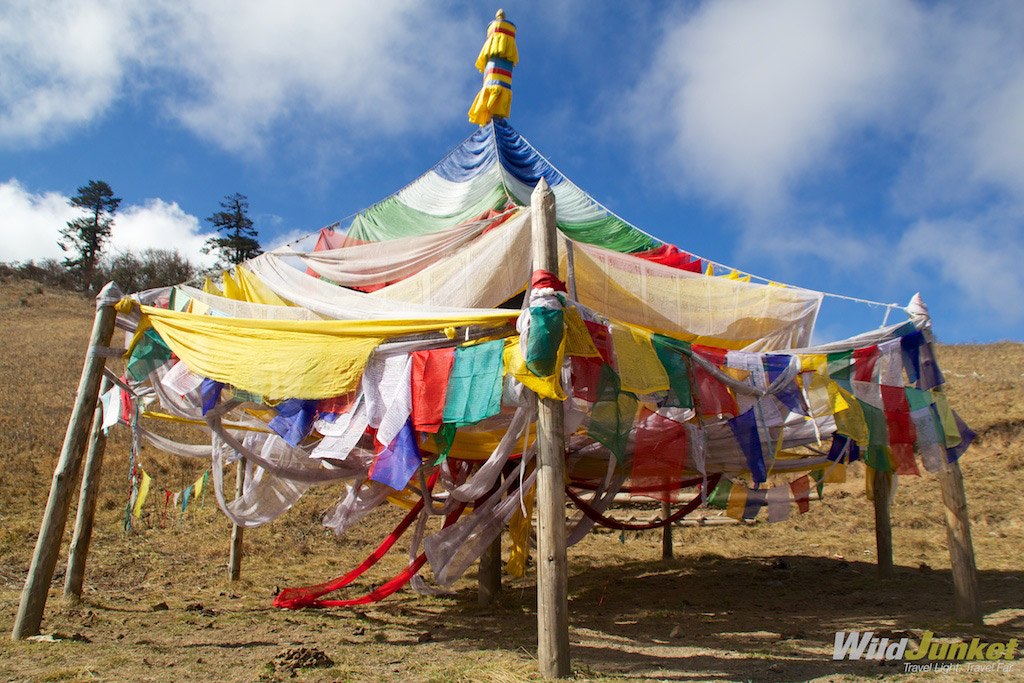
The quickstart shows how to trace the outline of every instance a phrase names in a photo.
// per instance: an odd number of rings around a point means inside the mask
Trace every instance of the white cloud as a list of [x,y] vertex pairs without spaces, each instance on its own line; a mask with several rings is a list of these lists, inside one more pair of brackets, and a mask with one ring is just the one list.
[[1024,321],[1024,271],[1020,268],[1024,260],[1024,247],[1018,227],[1024,218],[1019,211],[1000,208],[970,219],[921,220],[906,230],[898,244],[895,261],[902,267],[914,268],[922,282],[934,277],[956,288],[961,308],[972,309],[980,317],[998,321],[1016,323]]
[[29,0],[19,0],[0,17],[0,143],[14,146],[47,142],[73,127],[97,119],[125,92],[160,98],[166,114],[199,135],[231,151],[258,151],[279,122],[299,118],[307,125],[358,127],[368,132],[430,125],[444,111],[466,67],[466,48],[480,41],[480,26],[446,17],[435,7],[410,0],[378,0],[372,3],[340,3],[329,0],[297,0],[285,3],[268,0],[228,0],[221,2],[166,0],[143,3],[74,0],[62,4],[60,10]]
[[[14,178],[0,184],[0,233],[5,237],[0,243],[0,261],[6,262],[62,258],[65,254],[57,245],[61,230],[69,220],[81,214],[80,210],[70,206],[68,197],[56,192],[34,193],[27,190]],[[202,246],[211,233],[203,233],[198,219],[185,212],[175,203],[168,203],[158,199],[149,199],[142,205],[123,205],[116,215],[110,240],[106,248],[107,253],[129,251],[138,252],[147,248],[174,249],[192,262],[204,266],[212,265],[214,258],[201,253]]]
[[0,17],[0,143],[17,144],[48,142],[67,130],[88,123],[104,113],[121,92],[125,71],[136,53],[136,36],[129,4],[124,2],[103,2],[99,0],[81,0],[63,3],[59,7],[31,0],[16,0],[6,3]]
[[913,73],[907,54],[914,54],[920,35],[921,13],[908,0],[881,0],[822,2],[815,0],[722,0],[701,4],[694,13],[671,20],[654,56],[649,77],[639,84],[629,101],[632,115],[658,145],[661,162],[680,175],[691,188],[757,212],[772,210],[782,201],[791,185],[813,168],[826,164],[840,139],[870,123],[891,122]]

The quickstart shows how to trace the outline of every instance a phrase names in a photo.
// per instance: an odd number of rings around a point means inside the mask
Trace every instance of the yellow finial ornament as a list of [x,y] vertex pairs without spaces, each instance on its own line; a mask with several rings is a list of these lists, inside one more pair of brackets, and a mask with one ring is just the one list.
[[493,117],[507,117],[510,111],[511,99],[511,73],[518,60],[518,54],[515,40],[516,26],[511,22],[506,20],[504,11],[499,9],[487,30],[487,37],[476,62],[476,67],[484,74],[483,85],[476,97],[469,111],[469,121],[483,126]]

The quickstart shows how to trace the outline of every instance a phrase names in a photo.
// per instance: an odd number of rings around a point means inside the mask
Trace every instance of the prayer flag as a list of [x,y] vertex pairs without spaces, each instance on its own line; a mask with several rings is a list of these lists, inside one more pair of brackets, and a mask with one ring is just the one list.
[[960,437],[959,443],[953,447],[947,448],[947,459],[950,463],[955,462],[961,457],[976,436],[975,432],[966,425],[955,411],[951,411]]
[[457,347],[449,380],[442,421],[460,426],[473,424],[500,412],[500,403],[502,391],[504,339]]
[[743,519],[751,520],[756,518],[762,508],[766,503],[766,489],[757,489],[755,490],[747,490],[743,514]]
[[787,520],[790,515],[790,490],[788,486],[776,486],[768,490],[766,496],[766,500],[768,511],[768,521],[772,523]]
[[651,339],[654,350],[665,371],[669,381],[671,391],[675,398],[674,404],[679,407],[688,408],[693,408],[693,398],[688,366],[689,362],[688,357],[693,354],[689,343],[659,334],[653,334]]
[[792,481],[789,486],[800,513],[805,513],[809,511],[809,480],[807,475],[804,475]]
[[924,341],[923,333],[919,329],[900,338],[903,362],[904,366],[909,382],[913,383],[917,383],[920,377],[920,354],[919,350]]
[[154,328],[147,328],[135,343],[131,350],[126,366],[126,372],[136,381],[142,381],[156,368],[170,361],[172,354],[169,348]]
[[415,434],[410,421],[407,421],[394,440],[375,457],[369,476],[371,480],[387,485],[396,490],[403,490],[422,462],[422,458],[416,443]]
[[851,372],[852,368],[851,359],[853,355],[853,351],[840,352],[827,354],[827,372],[829,377],[834,380],[847,380],[851,379]]
[[746,459],[747,463],[755,482],[762,483],[766,481],[767,475],[758,425],[753,408],[746,412],[727,421]]
[[317,400],[287,399],[276,406],[277,413],[270,421],[268,426],[292,447],[297,447],[311,431],[317,408]]
[[627,444],[639,403],[635,396],[620,390],[619,378],[608,364],[602,366],[596,401],[593,406],[588,429],[588,436],[603,444],[613,453],[620,464],[624,462]]
[[412,419],[414,428],[420,432],[437,433],[443,422],[443,413],[447,392],[449,376],[455,360],[455,348],[446,348],[412,352]]
[[854,365],[854,374],[852,379],[856,381],[871,382],[874,380],[876,363],[879,355],[879,350],[877,344],[860,349],[855,349],[852,354]]
[[918,349],[920,366],[920,374],[917,385],[919,389],[925,390],[932,389],[944,383],[945,379],[937,364],[931,344],[926,342],[920,345]]
[[151,478],[143,469],[142,471],[141,482],[138,491],[133,509],[133,515],[138,519],[141,515],[141,511],[150,491],[151,483]]
[[200,387],[202,399],[202,413],[204,416],[216,405],[219,400],[224,384],[208,378],[204,378]]
[[631,490],[635,493],[642,493],[656,499],[672,502],[672,492],[678,489],[687,460],[688,450],[687,432],[684,424],[658,412],[653,412],[645,407],[641,409],[637,423],[631,473]]
[[746,506],[746,502],[748,490],[745,486],[737,484],[733,484],[730,491],[726,511],[726,515],[738,521],[743,519]]
[[723,477],[716,486],[707,500],[707,504],[712,507],[723,509],[727,508],[733,485],[731,481]]
[[562,309],[554,309],[541,306],[531,306],[529,310],[530,323],[526,351],[523,355],[526,362],[527,369],[536,376],[542,377],[553,374],[558,367],[558,350],[564,338],[564,317]]
[[640,394],[646,394],[670,389],[669,378],[653,347],[650,333],[632,327],[615,324],[611,328],[611,332],[622,390]]

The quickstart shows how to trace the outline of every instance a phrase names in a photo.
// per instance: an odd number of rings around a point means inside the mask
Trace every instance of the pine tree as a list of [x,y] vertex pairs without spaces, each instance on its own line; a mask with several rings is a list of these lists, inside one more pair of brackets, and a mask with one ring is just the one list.
[[215,227],[220,235],[208,239],[203,249],[204,253],[217,252],[219,266],[236,265],[260,255],[262,250],[257,240],[258,233],[253,226],[253,221],[247,217],[248,200],[245,195],[236,193],[227,197],[220,203],[222,210],[205,219]]
[[61,232],[62,239],[57,241],[62,250],[76,254],[65,258],[64,264],[84,291],[96,284],[93,280],[106,242],[110,236],[113,223],[113,217],[122,199],[114,197],[112,189],[106,182],[90,180],[88,184],[77,188],[78,194],[70,199],[69,204],[87,211],[86,215],[71,220]]

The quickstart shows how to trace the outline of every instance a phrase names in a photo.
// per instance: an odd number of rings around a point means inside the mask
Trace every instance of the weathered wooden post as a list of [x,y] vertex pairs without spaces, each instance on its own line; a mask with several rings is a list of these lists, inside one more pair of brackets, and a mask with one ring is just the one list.
[[939,477],[945,512],[945,518],[954,588],[955,610],[958,619],[982,624],[978,595],[977,573],[965,492],[962,474],[958,462],[946,463],[939,471]]
[[112,335],[116,318],[115,304],[122,296],[117,286],[112,282],[106,285],[97,297],[97,310],[75,402],[53,478],[49,497],[12,632],[12,641],[38,634],[66,523],[73,489],[80,466],[96,404],[105,359],[97,350],[108,345]]
[[[482,606],[488,606],[494,603],[501,591],[501,542],[501,533],[495,539],[483,552],[479,560],[478,569],[478,604]],[[501,481],[499,476],[489,495],[496,495]]]
[[[238,580],[240,576],[241,561],[243,552],[243,527],[236,524],[232,528],[229,562],[229,580],[233,582]],[[244,493],[245,473],[246,463],[245,458],[240,457],[237,461],[236,482],[235,499],[240,498]]]
[[[668,523],[662,529],[662,560],[668,560],[673,558],[672,524]],[[668,502],[661,503],[661,516],[663,520],[668,519],[671,515],[671,508]]]
[[[538,658],[540,671],[545,678],[560,678],[570,675],[568,632],[568,588],[565,515],[565,449],[563,425],[563,405],[556,399],[538,398],[537,441],[538,585]],[[532,216],[533,268],[557,273],[557,256],[555,198],[543,176],[536,186],[531,196]]]
[[890,511],[891,473],[878,470],[873,470],[873,489],[877,559],[877,566],[879,577],[885,579],[892,579],[894,574],[893,564],[892,533]]
[[[103,417],[103,406],[97,401],[87,450],[74,532],[69,553],[68,566],[65,579],[64,596],[67,600],[76,601],[81,599],[87,557],[90,545],[101,478],[102,466],[105,451],[106,437],[102,429]],[[104,376],[99,393],[100,397],[112,386],[110,381]]]

